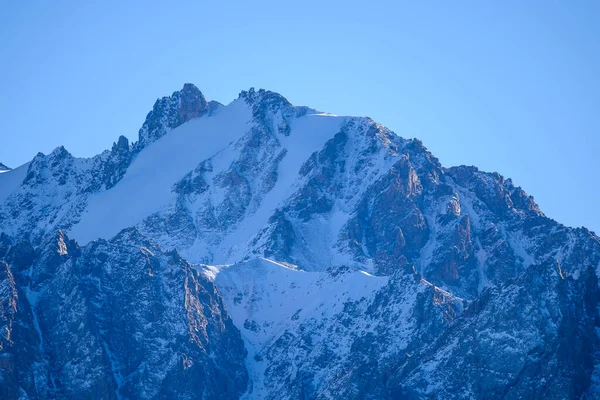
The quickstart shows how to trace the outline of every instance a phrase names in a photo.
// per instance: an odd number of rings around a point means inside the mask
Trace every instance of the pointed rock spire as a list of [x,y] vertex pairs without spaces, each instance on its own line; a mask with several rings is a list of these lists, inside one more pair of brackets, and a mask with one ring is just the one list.
[[186,83],[180,91],[176,91],[170,96],[164,97],[156,101],[151,112],[147,116],[145,121],[139,132],[139,140],[136,144],[134,150],[138,151],[147,145],[157,140],[171,130],[190,120],[201,117],[209,112],[211,107],[200,90],[194,85],[190,83]]
[[194,85],[190,83],[185,83],[183,88],[179,93],[180,100],[179,101],[179,117],[178,126],[192,119],[202,116],[208,109],[208,104],[202,92]]

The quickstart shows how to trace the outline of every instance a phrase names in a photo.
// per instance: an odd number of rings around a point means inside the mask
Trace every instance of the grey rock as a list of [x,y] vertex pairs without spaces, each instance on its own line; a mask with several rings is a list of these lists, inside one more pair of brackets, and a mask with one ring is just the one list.
[[215,102],[208,103],[204,96],[198,88],[192,84],[186,83],[180,91],[176,91],[170,96],[161,98],[157,100],[139,132],[139,138],[134,147],[134,152],[139,152],[143,148],[163,136],[169,131],[192,119],[200,117],[212,111],[213,112],[219,108],[219,103]]
[[[20,265],[13,270],[7,262],[0,263],[0,308],[4,335],[2,341],[1,373],[3,398],[130,398],[200,398],[237,399],[246,388],[247,376],[244,364],[245,350],[237,330],[228,316],[216,287],[174,251],[165,253],[133,228],[122,232],[110,242],[100,240],[81,248],[60,231],[49,237],[35,251],[35,258],[26,271]],[[21,260],[14,251],[11,263]]]

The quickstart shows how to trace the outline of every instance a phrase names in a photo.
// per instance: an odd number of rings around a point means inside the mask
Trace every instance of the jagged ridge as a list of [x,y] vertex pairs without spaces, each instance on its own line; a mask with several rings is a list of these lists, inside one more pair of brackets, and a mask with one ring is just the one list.
[[[47,291],[60,290],[62,283],[52,281],[54,260],[28,261],[61,229],[91,248],[116,245],[109,258],[117,260],[146,248],[173,249],[196,264],[236,264],[232,267],[183,267],[213,278],[220,290],[198,300],[200,318],[222,300],[238,328],[210,340],[216,342],[241,334],[249,353],[244,366],[236,364],[221,377],[233,399],[244,389],[246,369],[250,375],[245,398],[497,398],[502,397],[593,398],[598,391],[598,270],[600,266],[600,239],[584,228],[570,229],[546,217],[529,195],[499,174],[483,172],[474,167],[444,168],[420,141],[404,139],[368,118],[340,117],[293,105],[277,93],[251,89],[227,106],[207,101],[195,86],[186,84],[183,89],[157,101],[133,145],[121,137],[111,150],[90,159],[77,159],[60,147],[48,156],[40,154],[30,163],[0,176],[0,260],[4,259],[0,285],[4,320],[10,339],[3,343],[5,354],[23,354],[25,376],[6,378],[14,395],[22,389],[31,396],[31,377],[42,377],[47,391],[70,395],[81,383],[53,381],[56,357],[44,340],[44,318],[34,318],[38,289],[29,285],[33,271],[47,274]],[[108,371],[100,381],[107,396],[152,398],[152,394],[129,391],[122,368],[110,345],[102,351],[110,362],[89,364]],[[199,388],[184,379],[165,376],[151,384],[174,388],[173,380],[190,394]],[[131,234],[141,238],[129,251],[119,246],[119,240]],[[137,332],[110,325],[106,328],[129,340]],[[102,312],[91,306],[90,311],[72,314],[71,327],[87,312],[94,318]],[[187,354],[177,374],[203,356]],[[260,310],[282,310],[277,320],[265,318]],[[148,333],[149,340],[164,337],[166,327]],[[165,302],[158,292],[150,293],[154,304]],[[295,310],[304,300],[294,293],[305,293],[310,302]],[[19,265],[36,265],[27,276]],[[141,311],[153,303],[134,302]],[[155,350],[139,348],[141,358]],[[31,371],[31,359],[37,359],[38,371]],[[171,347],[161,354],[172,357],[175,351]],[[111,262],[93,261],[101,269]],[[128,275],[115,271],[114,280]],[[181,326],[197,324],[188,318]],[[89,279],[76,273],[74,280]],[[24,239],[31,244],[15,246]],[[218,312],[227,320],[225,308]]]

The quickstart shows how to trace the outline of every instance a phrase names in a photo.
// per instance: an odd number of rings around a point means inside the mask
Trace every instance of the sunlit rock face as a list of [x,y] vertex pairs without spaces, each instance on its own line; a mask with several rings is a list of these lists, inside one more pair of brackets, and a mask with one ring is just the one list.
[[89,159],[77,158],[61,147],[16,169],[0,169],[0,398],[69,398],[331,399],[596,398],[600,395],[598,358],[600,238],[584,228],[571,229],[545,216],[531,197],[500,174],[483,172],[474,167],[443,167],[418,139],[405,139],[368,118],[337,116],[293,105],[277,92],[249,89],[228,105],[206,100],[198,88],[188,83],[183,89],[156,101],[133,144],[121,135],[109,150]]

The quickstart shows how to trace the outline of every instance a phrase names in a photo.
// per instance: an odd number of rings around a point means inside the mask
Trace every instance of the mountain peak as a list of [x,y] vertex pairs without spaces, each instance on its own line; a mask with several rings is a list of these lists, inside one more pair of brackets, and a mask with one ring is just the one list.
[[238,99],[243,99],[252,110],[255,121],[260,121],[264,126],[268,126],[270,130],[287,136],[290,132],[289,120],[300,117],[308,113],[316,111],[306,107],[292,105],[285,97],[278,93],[262,89],[257,90],[253,87],[246,91],[240,92]]
[[11,170],[11,168],[0,162],[0,172],[6,172]]
[[172,97],[175,98],[179,93],[179,115],[178,126],[192,119],[202,116],[208,109],[208,104],[202,92],[194,85],[190,83],[185,83],[181,91],[174,93]]
[[241,91],[238,97],[244,99],[250,103],[255,103],[261,101],[269,100],[271,102],[281,103],[288,106],[291,106],[291,103],[283,96],[279,93],[263,89],[262,88],[257,90],[253,87],[252,87],[246,91]]
[[156,100],[152,110],[148,114],[144,123],[139,132],[139,140],[135,146],[135,150],[139,151],[147,145],[155,141],[171,130],[193,119],[201,117],[210,112],[211,106],[202,93],[196,86],[190,83],[185,83],[183,87],[180,91],[176,91],[170,96],[166,96]]
[[193,93],[200,96],[204,96],[203,95],[197,86],[192,83],[184,83],[183,88],[179,91],[182,93]]
[[75,158],[63,147],[37,156],[27,165],[0,177],[0,329],[0,383],[4,398],[81,398],[93,391],[106,398],[219,398],[230,400],[321,398],[335,399],[520,398],[600,398],[600,339],[598,335],[600,239],[585,229],[570,229],[544,216],[532,198],[508,178],[467,166],[444,168],[419,139],[405,139],[367,117],[337,116],[294,105],[278,93],[251,88],[226,107],[206,100],[198,87],[186,83],[181,89],[156,101],[140,132],[140,141],[132,146],[122,135],[110,149],[90,159]]

